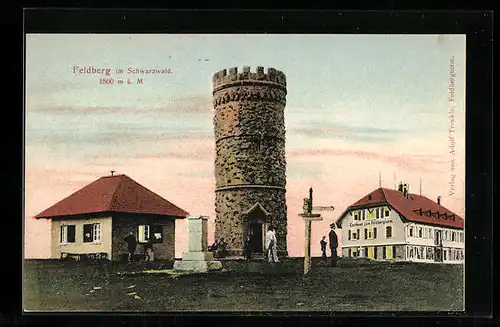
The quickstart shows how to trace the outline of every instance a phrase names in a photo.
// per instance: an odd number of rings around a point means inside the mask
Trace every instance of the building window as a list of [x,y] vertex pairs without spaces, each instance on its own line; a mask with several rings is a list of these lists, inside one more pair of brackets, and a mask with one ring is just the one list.
[[351,230],[348,230],[348,240],[351,240]]
[[380,218],[380,213],[379,208],[376,208],[376,217],[377,219]]
[[391,214],[390,213],[388,208],[385,208],[385,217],[387,217]]
[[62,225],[61,228],[61,232],[60,243],[64,244],[69,243],[75,243],[75,225]]
[[456,239],[456,232],[452,232],[452,241],[455,241]]
[[385,237],[390,238],[388,237],[392,237],[392,226],[387,226],[385,229]]
[[422,238],[422,229],[423,228],[419,227],[418,232],[418,237],[421,238]]
[[446,240],[447,242],[448,238],[448,232],[446,231],[444,231],[444,240]]
[[163,229],[161,225],[139,225],[138,228],[138,242],[141,243],[146,243],[150,242],[155,243],[162,243],[163,241]]
[[354,214],[354,220],[359,220],[359,216],[357,212],[355,213]]
[[101,227],[100,223],[96,223],[92,224],[84,224],[83,227],[83,242],[100,242],[101,240]]
[[409,227],[409,236],[412,237],[413,237],[413,227]]
[[445,250],[443,250],[443,259],[446,260],[447,260],[447,251]]
[[373,238],[376,239],[377,237],[377,228],[373,228]]
[[350,248],[348,250],[348,257],[352,257],[352,252]]
[[364,231],[364,238],[367,239],[368,237],[368,229],[365,228]]
[[367,211],[363,209],[362,211],[361,209],[361,219],[364,220],[365,220],[366,216],[365,211]]

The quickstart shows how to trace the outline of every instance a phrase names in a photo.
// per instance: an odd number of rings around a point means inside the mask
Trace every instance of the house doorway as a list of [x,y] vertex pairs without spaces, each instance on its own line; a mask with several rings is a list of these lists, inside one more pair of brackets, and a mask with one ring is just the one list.
[[442,241],[442,231],[440,230],[436,230],[435,233],[435,244],[436,246],[434,248],[434,261],[437,262],[443,262],[443,258]]

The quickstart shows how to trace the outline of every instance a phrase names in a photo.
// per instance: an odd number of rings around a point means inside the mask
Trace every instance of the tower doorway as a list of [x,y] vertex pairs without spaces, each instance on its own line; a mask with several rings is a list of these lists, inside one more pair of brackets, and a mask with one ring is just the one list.
[[252,253],[263,253],[263,224],[261,223],[250,223],[249,225],[250,245]]
[[248,211],[244,212],[245,218],[245,229],[246,233],[245,235],[250,237],[250,244],[251,252],[255,254],[264,254],[264,249],[265,233],[267,232],[268,222],[268,218],[269,214],[258,202],[251,207]]

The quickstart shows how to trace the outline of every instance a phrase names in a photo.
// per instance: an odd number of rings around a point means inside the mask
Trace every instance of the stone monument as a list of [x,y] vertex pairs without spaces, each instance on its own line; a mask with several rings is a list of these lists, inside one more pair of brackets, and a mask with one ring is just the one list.
[[208,217],[204,216],[188,216],[189,242],[189,251],[184,253],[181,260],[174,262],[174,270],[193,273],[201,273],[211,271],[222,270],[222,265],[220,261],[215,261],[212,254],[208,251],[207,234],[207,223]]
[[280,256],[287,256],[287,208],[285,198],[286,184],[285,133],[284,113],[287,91],[285,73],[270,67],[265,73],[264,67],[257,67],[255,72],[251,72],[251,68],[246,65],[240,73],[236,67],[214,73],[213,78],[214,131],[216,152],[215,167],[216,190],[215,199],[216,224],[215,229],[215,241],[225,240],[228,254],[239,256],[243,254],[244,240],[249,235],[253,253],[263,253],[264,237],[268,227],[272,224],[276,231],[278,251]]

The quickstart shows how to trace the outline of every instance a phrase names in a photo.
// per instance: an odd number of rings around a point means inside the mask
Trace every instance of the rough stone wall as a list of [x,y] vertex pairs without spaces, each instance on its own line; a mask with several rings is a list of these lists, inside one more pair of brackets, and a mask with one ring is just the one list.
[[282,255],[287,253],[286,243],[287,227],[285,194],[286,178],[284,110],[286,103],[286,79],[283,73],[270,67],[265,74],[263,67],[257,67],[256,73],[250,72],[250,67],[244,67],[240,74],[237,68],[233,68],[215,73],[213,77],[214,131],[216,143],[215,175],[216,179],[216,222],[215,239],[224,238],[228,243],[229,253],[240,254],[243,248],[245,217],[243,213],[259,202],[269,214],[268,220],[276,227],[279,251]]
[[237,189],[222,191],[216,193],[216,227],[215,234],[217,239],[223,238],[230,246],[230,253],[240,255],[243,251],[243,247],[245,231],[245,217],[241,214],[250,208],[257,202],[261,204],[270,214],[268,223],[272,225],[276,228],[276,232],[278,251],[281,255],[287,255],[287,229],[285,191],[273,189],[256,189]]
[[[113,216],[112,225],[112,260],[119,261],[123,254],[128,254],[127,244],[123,239],[132,231],[138,239],[138,225],[161,225],[163,228],[163,243],[153,243],[153,248],[155,255],[155,259],[168,260],[174,260],[175,256],[175,219],[173,218],[169,219],[163,218],[150,217],[142,215],[136,215],[133,217],[129,215],[123,215],[117,214]],[[144,244],[137,244],[136,254],[144,253]]]

